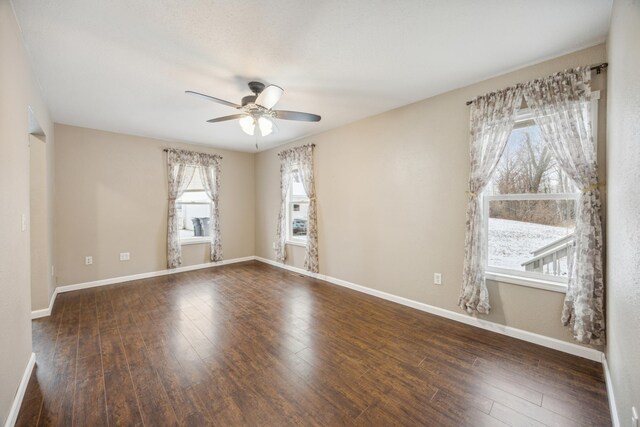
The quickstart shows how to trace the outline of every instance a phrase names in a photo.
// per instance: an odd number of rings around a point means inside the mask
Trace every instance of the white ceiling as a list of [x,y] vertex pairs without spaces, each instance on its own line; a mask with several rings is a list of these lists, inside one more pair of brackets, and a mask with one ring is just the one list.
[[235,113],[234,109],[185,95],[184,90],[199,91],[237,103],[250,92],[246,84],[253,79],[282,86],[286,92],[276,108],[321,114],[321,123],[278,121],[279,133],[259,139],[260,150],[352,122],[511,70],[605,41],[612,0],[327,0],[319,1],[297,0],[246,1],[236,0],[119,0],[12,0],[42,93],[56,122],[85,127],[247,151],[255,150],[255,139],[243,133],[236,122],[208,124],[207,119]]

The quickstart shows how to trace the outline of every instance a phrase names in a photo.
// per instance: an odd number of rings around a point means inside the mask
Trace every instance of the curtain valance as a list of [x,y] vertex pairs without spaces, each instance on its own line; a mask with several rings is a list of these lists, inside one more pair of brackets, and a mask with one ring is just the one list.
[[210,154],[185,150],[179,149],[167,149],[169,165],[174,165],[181,164],[187,166],[209,166],[218,164],[222,157],[216,154]]

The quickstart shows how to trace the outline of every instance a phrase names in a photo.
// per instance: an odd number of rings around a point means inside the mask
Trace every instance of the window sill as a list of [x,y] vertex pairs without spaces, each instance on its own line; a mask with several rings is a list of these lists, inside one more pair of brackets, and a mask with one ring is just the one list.
[[307,246],[307,242],[305,241],[298,241],[292,240],[288,240],[285,242],[287,245],[291,245],[305,247]]
[[485,272],[485,278],[493,281],[540,289],[561,293],[567,293],[567,285],[565,284],[545,280],[528,278],[500,273],[492,272]]
[[205,244],[209,244],[210,240],[208,236],[206,237],[197,237],[181,239],[180,241],[180,245],[183,246],[188,245]]

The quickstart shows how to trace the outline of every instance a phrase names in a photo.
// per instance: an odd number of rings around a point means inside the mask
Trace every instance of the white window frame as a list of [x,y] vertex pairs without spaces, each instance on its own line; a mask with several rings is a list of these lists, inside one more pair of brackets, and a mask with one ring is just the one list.
[[[292,223],[292,209],[294,203],[306,203],[307,205],[311,202],[307,196],[293,196],[293,175],[297,168],[298,167],[293,167],[291,173],[292,175],[286,200],[287,207],[286,212],[286,238],[285,243],[291,245],[307,247],[308,235],[303,238],[293,236]],[[308,226],[308,219],[307,221],[307,228]]]
[[[563,293],[567,292],[567,278],[528,271],[522,271],[488,266],[488,258],[485,267],[485,279],[506,283]],[[529,194],[483,195],[483,235],[485,239],[483,243],[486,247],[488,254],[488,232],[489,206],[492,201],[517,200],[573,200],[577,201],[580,195],[579,193],[535,193]],[[591,100],[592,106],[592,133],[595,140],[595,155],[597,160],[598,142],[598,101],[600,97],[600,91],[593,91]],[[519,112],[516,124],[532,120],[533,116],[528,109],[523,109]]]

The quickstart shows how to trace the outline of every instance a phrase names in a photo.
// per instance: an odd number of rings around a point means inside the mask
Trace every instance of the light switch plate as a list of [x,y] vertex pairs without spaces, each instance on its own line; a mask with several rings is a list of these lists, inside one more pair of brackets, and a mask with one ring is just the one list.
[[434,273],[434,284],[439,285],[443,284],[442,283],[442,277],[441,273]]
[[86,256],[85,259],[85,265],[91,265],[93,264],[93,260],[92,256]]

